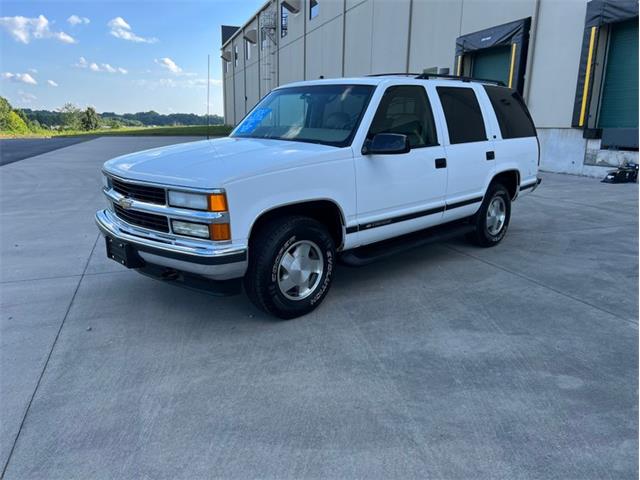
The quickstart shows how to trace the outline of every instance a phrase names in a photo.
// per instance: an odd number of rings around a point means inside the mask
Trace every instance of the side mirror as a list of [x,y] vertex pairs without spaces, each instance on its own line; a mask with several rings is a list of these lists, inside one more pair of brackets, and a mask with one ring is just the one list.
[[372,140],[367,140],[363,146],[361,151],[362,155],[383,154],[402,154],[410,152],[410,145],[408,137],[404,134],[384,133],[379,133],[374,136]]

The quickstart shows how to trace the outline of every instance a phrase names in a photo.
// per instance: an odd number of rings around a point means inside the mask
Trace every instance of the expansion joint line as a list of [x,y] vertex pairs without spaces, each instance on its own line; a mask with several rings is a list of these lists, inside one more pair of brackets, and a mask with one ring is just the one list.
[[17,443],[22,431],[27,417],[34,399],[42,380],[64,325],[68,317],[81,284],[85,276],[89,264],[101,235],[98,234],[85,264],[81,275],[76,286],[64,316],[57,332],[37,381],[33,392],[29,400],[8,456],[0,475],[0,479],[4,478],[11,459],[15,450]]

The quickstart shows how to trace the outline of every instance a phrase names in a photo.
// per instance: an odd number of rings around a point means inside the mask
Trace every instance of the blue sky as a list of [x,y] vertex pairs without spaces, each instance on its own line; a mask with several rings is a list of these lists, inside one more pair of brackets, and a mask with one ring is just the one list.
[[113,111],[120,113],[154,110],[163,113],[206,113],[207,54],[211,54],[211,113],[223,114],[220,49],[220,28],[221,24],[242,25],[259,7],[264,0],[146,1],[18,1],[2,0],[0,7],[0,94],[18,107],[56,109],[69,101],[81,107],[94,106],[98,112]]

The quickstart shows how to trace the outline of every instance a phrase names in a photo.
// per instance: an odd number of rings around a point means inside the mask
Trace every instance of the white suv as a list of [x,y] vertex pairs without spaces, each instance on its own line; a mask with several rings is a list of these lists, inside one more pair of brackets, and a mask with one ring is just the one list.
[[311,312],[329,291],[337,258],[350,265],[361,265],[398,250],[448,236],[465,234],[479,246],[489,247],[501,242],[508,228],[513,200],[538,186],[539,147],[533,122],[518,92],[486,81],[423,75],[388,75],[371,77],[300,82],[275,89],[260,102],[226,138],[163,147],[116,158],[104,163],[104,191],[109,207],[96,213],[96,222],[106,238],[108,257],[149,276],[216,293],[235,293],[243,280],[246,292],[257,306],[281,318],[292,318]]

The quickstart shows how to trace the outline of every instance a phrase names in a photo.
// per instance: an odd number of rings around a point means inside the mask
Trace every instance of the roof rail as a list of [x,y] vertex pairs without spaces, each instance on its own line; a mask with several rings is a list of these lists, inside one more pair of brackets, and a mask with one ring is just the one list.
[[500,86],[506,86],[503,81],[463,76],[459,76],[448,74],[424,73],[420,74],[417,74],[416,79],[424,79],[439,78],[455,80],[459,80],[465,82],[478,82],[492,84]]
[[399,73],[390,73],[370,74],[366,77],[400,76],[406,76],[413,77],[416,79],[429,79],[436,78],[456,80],[467,82],[477,82],[491,84],[499,86],[506,86],[504,82],[497,80],[488,79],[464,76],[460,76],[448,74],[426,73],[412,73],[403,72]]
[[416,77],[422,74],[414,73],[400,72],[402,73],[390,73],[370,74],[366,76],[369,77],[374,77],[393,76],[411,76]]

